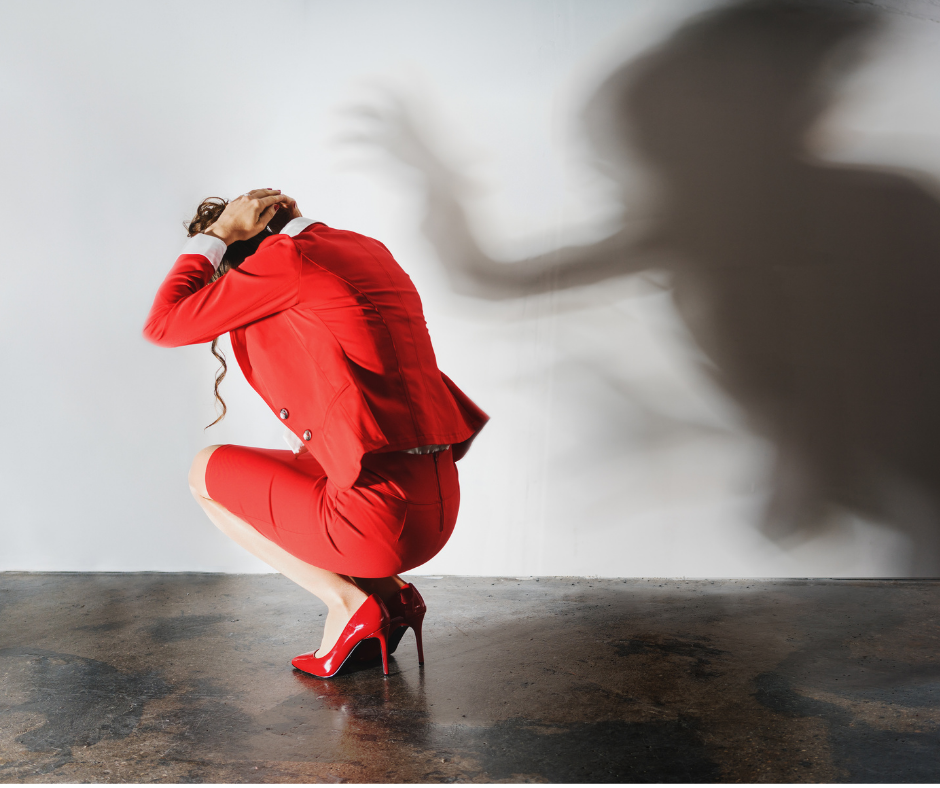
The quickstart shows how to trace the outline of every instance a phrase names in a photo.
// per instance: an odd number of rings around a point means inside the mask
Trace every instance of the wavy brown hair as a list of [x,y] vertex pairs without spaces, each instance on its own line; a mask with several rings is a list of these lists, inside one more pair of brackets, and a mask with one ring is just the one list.
[[[238,267],[244,260],[255,252],[263,240],[273,233],[266,227],[261,233],[249,239],[235,242],[228,246],[219,266],[210,279],[210,284],[232,270],[238,273]],[[222,198],[210,197],[200,203],[192,220],[185,224],[189,237],[205,232],[221,215],[229,201]],[[211,353],[222,363],[215,378],[214,393],[216,399],[223,409],[220,416],[204,429],[213,426],[224,418],[228,408],[219,393],[219,386],[227,372],[227,365],[224,354],[218,348],[218,336],[211,343]]]

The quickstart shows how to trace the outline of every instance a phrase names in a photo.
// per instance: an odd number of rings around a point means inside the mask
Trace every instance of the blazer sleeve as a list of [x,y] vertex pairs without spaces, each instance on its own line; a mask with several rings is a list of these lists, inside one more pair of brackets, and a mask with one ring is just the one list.
[[292,239],[284,234],[265,239],[256,253],[212,283],[207,284],[214,271],[214,266],[204,254],[181,254],[158,290],[143,330],[143,337],[161,347],[173,347],[208,342],[225,333],[291,307],[298,302],[301,271],[300,253]]

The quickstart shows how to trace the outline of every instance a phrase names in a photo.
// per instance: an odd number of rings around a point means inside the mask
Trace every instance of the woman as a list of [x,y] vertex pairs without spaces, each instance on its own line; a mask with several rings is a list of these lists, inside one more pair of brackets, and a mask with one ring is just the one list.
[[245,548],[325,602],[329,609],[320,648],[292,660],[295,667],[322,678],[334,675],[360,642],[378,639],[387,676],[387,658],[409,625],[414,629],[422,664],[421,627],[426,606],[415,588],[397,576],[431,559],[448,542],[460,504],[456,461],[489,418],[439,371],[414,285],[381,242],[303,218],[293,200],[277,190],[257,189],[229,202],[205,200],[190,226],[190,239],[158,292],[143,331],[146,339],[165,348],[212,341],[227,331],[244,377],[286,425],[293,451],[226,445],[208,447],[197,454],[189,476],[193,494],[214,524]]

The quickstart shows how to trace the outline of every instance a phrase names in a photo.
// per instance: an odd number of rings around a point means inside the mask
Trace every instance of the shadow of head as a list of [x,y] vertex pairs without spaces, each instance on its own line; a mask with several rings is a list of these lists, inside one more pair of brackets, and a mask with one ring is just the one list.
[[729,168],[745,173],[774,158],[789,156],[800,149],[806,132],[825,109],[837,80],[857,65],[864,54],[864,45],[879,27],[880,18],[872,9],[833,0],[751,0],[721,8],[687,23],[652,52],[621,67],[605,81],[587,106],[585,119],[597,149],[606,158],[616,160],[627,142],[658,168],[666,170],[669,178],[686,180]]

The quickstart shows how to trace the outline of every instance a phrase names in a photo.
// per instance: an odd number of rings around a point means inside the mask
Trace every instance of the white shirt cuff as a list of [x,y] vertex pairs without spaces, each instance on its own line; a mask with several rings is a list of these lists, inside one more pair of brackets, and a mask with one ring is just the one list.
[[205,256],[212,264],[215,269],[217,270],[227,248],[226,244],[218,238],[204,234],[197,234],[188,239],[180,254],[197,254]]
[[298,454],[304,445],[302,441],[288,428],[285,428],[285,431],[283,435],[284,440],[294,453],[295,455]]
[[288,222],[281,231],[281,234],[285,234],[292,237],[298,234],[311,225],[317,223],[313,220],[302,217],[298,217]]

